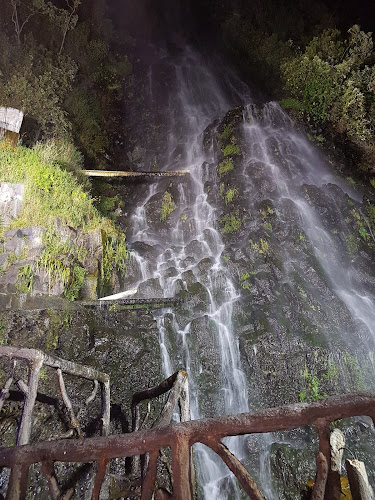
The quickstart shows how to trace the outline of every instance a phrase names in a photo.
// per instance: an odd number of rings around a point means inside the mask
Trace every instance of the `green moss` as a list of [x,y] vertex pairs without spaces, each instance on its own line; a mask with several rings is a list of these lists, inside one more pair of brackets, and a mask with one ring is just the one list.
[[241,151],[238,145],[233,143],[226,145],[225,147],[222,151],[224,156],[227,157],[227,156],[240,155]]
[[240,282],[241,288],[245,289],[246,290],[250,290],[251,286],[251,285],[248,280],[249,279],[251,274],[247,272],[240,276]]
[[220,177],[224,174],[234,169],[234,166],[232,158],[227,158],[220,163],[218,169],[218,173]]
[[221,230],[223,234],[230,234],[235,232],[239,230],[242,225],[243,221],[238,215],[238,210],[236,213],[232,213],[224,215],[220,221],[221,226],[222,224],[222,228]]
[[353,391],[361,391],[368,390],[367,384],[365,383],[364,370],[364,366],[359,365],[357,357],[346,352],[342,358],[342,362],[349,374],[351,378],[352,388]]
[[164,195],[162,204],[161,211],[160,219],[162,222],[166,220],[171,213],[175,210],[175,204],[171,194],[167,191],[166,191]]
[[225,126],[223,131],[221,135],[221,139],[224,141],[228,141],[232,134],[232,126],[233,125],[229,124]]
[[285,109],[290,110],[303,111],[303,104],[298,100],[294,98],[285,98],[280,101],[280,103],[281,107]]
[[49,324],[48,328],[46,332],[45,344],[45,348],[47,352],[53,352],[57,349],[61,326],[62,326],[60,314],[57,313],[53,310],[48,310]]
[[237,197],[238,193],[238,189],[234,188],[229,188],[226,192],[224,196],[225,203],[228,204],[230,203]]

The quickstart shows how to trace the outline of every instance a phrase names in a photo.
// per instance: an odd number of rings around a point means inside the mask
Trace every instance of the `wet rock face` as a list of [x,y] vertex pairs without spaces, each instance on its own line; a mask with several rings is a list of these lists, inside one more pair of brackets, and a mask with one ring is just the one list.
[[[4,293],[15,293],[19,290],[18,286],[20,281],[19,275],[26,266],[34,267],[36,262],[41,255],[45,247],[43,243],[43,237],[45,233],[45,228],[38,226],[32,226],[22,229],[12,229],[4,232],[3,237],[4,241],[3,246],[3,253],[0,254],[0,265],[3,272],[0,276],[0,290]],[[49,281],[44,271],[39,270],[34,273],[34,291],[39,292],[43,292],[43,284]],[[62,294],[64,288],[58,287],[54,289],[55,294]]]
[[[110,311],[102,309],[89,310],[56,298],[42,299],[29,299],[23,306],[23,310],[2,312],[0,318],[0,343],[4,344],[41,349],[45,352],[92,367],[109,374],[111,381],[111,434],[131,432],[131,398],[134,393],[159,384],[163,377],[160,366],[160,350],[156,323],[151,314],[144,310],[132,311]],[[54,439],[68,431],[62,412],[51,401],[62,401],[57,386],[56,370],[43,367],[38,392],[47,403],[37,402],[33,413],[32,442]],[[14,393],[4,405],[0,420],[0,446],[14,446],[23,397],[21,393]],[[64,376],[66,389],[76,414],[92,391],[92,384],[78,377]],[[85,436],[98,435],[100,427],[98,419],[100,415],[100,392],[95,399],[81,415],[80,420],[82,430]],[[37,467],[32,468],[29,498],[46,500],[50,498],[47,486]],[[7,375],[11,370],[11,364],[0,358],[0,387],[4,383]],[[78,499],[90,484],[90,476],[82,478],[75,494]],[[70,477],[69,468],[60,465],[58,467],[58,478],[63,482]],[[161,409],[161,401],[151,401],[151,412],[157,416]],[[18,362],[17,376],[27,381],[27,371]],[[0,493],[5,494],[5,474],[3,470],[0,474]],[[32,306],[32,300],[36,301],[33,309],[26,309]]]
[[[222,263],[230,274],[239,296],[233,311],[234,331],[239,343],[242,365],[247,378],[252,408],[277,406],[300,401],[313,401],[329,395],[360,391],[371,391],[375,381],[372,361],[375,351],[375,342],[368,307],[357,302],[359,295],[371,297],[375,296],[374,267],[374,241],[368,228],[370,205],[340,180],[336,182],[320,164],[317,156],[305,146],[303,153],[298,146],[300,138],[280,116],[269,116],[270,110],[251,109],[251,118],[244,122],[230,112],[217,127],[217,169],[216,188],[210,194],[217,207],[217,224],[221,231],[225,246]],[[304,430],[272,436],[273,444],[269,451],[275,498],[290,499],[300,498],[307,481],[315,475],[316,436]],[[344,423],[343,427],[348,435],[357,434],[355,444],[367,458],[366,444],[360,444],[358,426]],[[226,171],[221,167],[228,157],[224,152],[227,145],[236,144],[241,153],[231,155],[231,168]],[[262,444],[251,441],[249,462],[258,454],[251,450]],[[373,458],[368,458],[369,467],[374,469]],[[256,457],[252,466],[257,469]],[[224,130],[230,130],[229,139]],[[278,130],[281,122],[283,131]]]
[[[48,304],[39,302],[38,309],[8,312],[2,312],[0,341],[9,345],[41,349],[45,352],[82,364],[91,366],[110,375],[111,381],[111,403],[113,408],[121,409],[124,421],[131,422],[130,408],[132,395],[136,392],[158,384],[163,378],[160,367],[160,350],[155,320],[145,310],[110,312],[106,309],[87,310],[74,306],[68,306],[50,299]],[[58,432],[65,432],[64,427],[54,409],[40,403],[35,411],[33,427],[33,440],[46,440]],[[82,379],[67,376],[66,385],[74,407],[78,409],[90,392],[90,385],[85,384]],[[39,391],[43,394],[58,398],[56,373],[47,368],[40,381]],[[82,423],[85,432],[90,433],[99,408],[95,405],[84,415]],[[16,423],[16,417],[13,413],[19,405],[10,401],[10,409],[5,409],[9,418],[1,420],[1,425],[6,427],[10,422]],[[0,374],[2,384],[6,375],[7,366],[2,360]],[[117,421],[115,417],[112,432],[116,432]],[[10,431],[3,439],[13,439]],[[126,423],[123,432],[129,431]],[[51,418],[56,428],[51,426]]]
[[[304,367],[311,373],[321,375],[327,371],[329,356],[353,356],[360,367],[370,352],[374,352],[374,340],[363,323],[357,320],[350,309],[352,302],[345,297],[344,287],[364,286],[374,293],[374,265],[364,274],[364,267],[374,262],[374,247],[365,221],[366,206],[350,196],[340,187],[332,182],[323,185],[311,169],[322,167],[306,164],[313,156],[314,152],[298,151],[298,135],[284,122],[284,136],[279,135],[278,125],[284,120],[271,105],[269,110],[255,109],[247,122],[239,121],[237,113],[229,113],[217,127],[221,134],[218,140],[218,173],[227,143],[237,144],[241,154],[232,155],[233,169],[218,175],[217,183],[218,222],[225,242],[226,266],[238,288],[240,297],[234,311],[234,320],[246,366],[252,394],[260,394],[261,405],[272,406],[298,400]],[[359,383],[342,373],[342,378],[325,390],[330,394],[353,390]],[[233,217],[239,221],[238,228],[224,226],[222,221]],[[363,387],[370,388],[373,376],[369,367],[362,380],[367,380]],[[235,193],[233,200],[228,200],[226,194],[230,190]],[[329,174],[321,172],[320,176],[329,179]],[[350,273],[350,283],[344,276],[346,272]],[[225,130],[230,130],[231,139],[226,136]],[[329,274],[336,265],[337,273]],[[344,373],[346,368],[338,361]],[[315,183],[306,183],[309,178]]]

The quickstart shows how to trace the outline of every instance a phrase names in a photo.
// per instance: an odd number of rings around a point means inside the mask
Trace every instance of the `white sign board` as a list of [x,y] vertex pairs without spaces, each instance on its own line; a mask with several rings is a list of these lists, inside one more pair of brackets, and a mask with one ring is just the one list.
[[19,133],[23,119],[23,112],[13,108],[0,107],[0,129],[4,129],[12,132]]

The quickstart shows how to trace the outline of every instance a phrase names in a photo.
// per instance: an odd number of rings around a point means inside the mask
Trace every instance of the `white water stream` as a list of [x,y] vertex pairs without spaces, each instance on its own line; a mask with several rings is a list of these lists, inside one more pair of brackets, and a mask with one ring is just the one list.
[[[226,95],[202,59],[194,51],[187,50],[177,63],[168,61],[176,86],[171,92],[168,107],[171,122],[168,137],[168,159],[162,169],[190,169],[192,178],[189,183],[182,182],[179,186],[179,201],[177,209],[180,214],[188,212],[188,219],[182,218],[170,232],[166,241],[162,240],[156,228],[148,226],[145,207],[156,192],[156,184],[151,186],[143,204],[139,205],[133,217],[133,234],[129,237],[129,241],[139,241],[158,248],[160,253],[155,262],[151,263],[136,255],[143,276],[135,286],[149,279],[157,278],[166,297],[175,295],[178,284],[190,270],[193,280],[203,284],[209,301],[207,312],[197,315],[194,311],[181,328],[177,322],[172,311],[157,317],[164,375],[168,376],[183,365],[189,372],[192,419],[201,418],[198,377],[206,368],[198,361],[191,362],[190,343],[192,321],[207,316],[215,330],[220,358],[221,369],[220,378],[217,382],[217,395],[222,414],[230,414],[249,411],[249,403],[245,376],[241,368],[237,341],[233,333],[232,318],[233,303],[238,297],[234,286],[221,264],[221,258],[224,247],[220,234],[216,228],[216,212],[208,201],[204,186],[208,174],[205,165],[215,162],[212,146],[203,150],[203,132],[215,117],[221,117],[234,105],[242,101],[242,97],[232,89],[232,99]],[[206,499],[226,498],[230,491],[238,493],[238,489],[234,481],[230,479],[227,468],[205,447],[199,446],[196,451],[199,481]],[[166,316],[180,342],[182,349],[177,359],[172,359],[169,351],[165,324]],[[233,438],[226,443],[238,456],[242,456],[241,440]],[[210,264],[203,278],[199,269],[200,261],[209,258]],[[187,224],[194,228],[189,237],[183,229]],[[164,272],[171,267],[176,272],[170,277]],[[194,254],[189,252],[190,244],[194,244]],[[152,71],[150,71],[150,82],[152,82]]]

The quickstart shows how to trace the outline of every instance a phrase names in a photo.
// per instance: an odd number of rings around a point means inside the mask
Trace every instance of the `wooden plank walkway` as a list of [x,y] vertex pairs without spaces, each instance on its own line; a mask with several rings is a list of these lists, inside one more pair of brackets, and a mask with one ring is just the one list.
[[113,309],[117,310],[126,309],[153,309],[166,308],[176,306],[181,303],[181,299],[172,297],[168,298],[139,298],[114,300],[98,301],[100,300],[92,301],[88,301],[76,302],[80,305],[91,309],[95,308],[100,309]]
[[190,174],[190,170],[161,171],[157,172],[147,172],[143,171],[139,172],[121,171],[115,171],[93,170],[82,170],[83,174],[90,177],[165,177],[184,176]]

